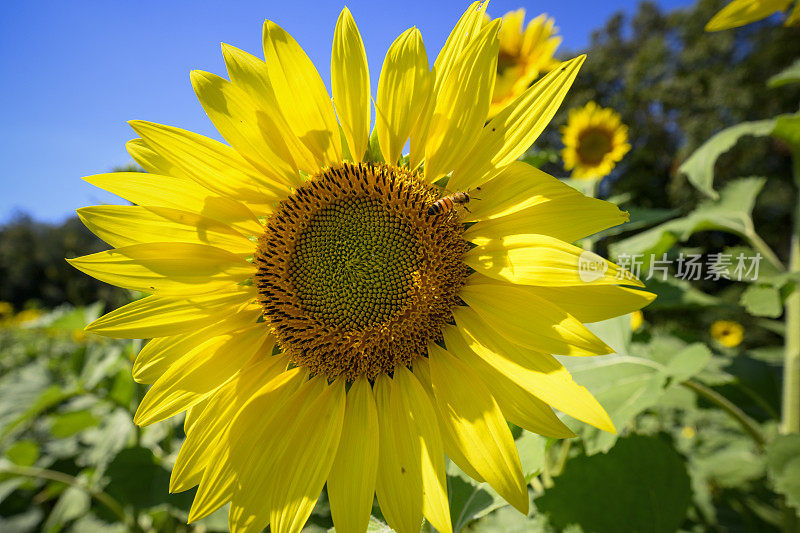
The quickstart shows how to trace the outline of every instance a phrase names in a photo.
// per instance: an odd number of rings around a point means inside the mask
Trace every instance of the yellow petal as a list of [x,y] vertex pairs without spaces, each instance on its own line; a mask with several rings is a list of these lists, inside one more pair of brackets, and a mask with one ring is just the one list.
[[471,222],[496,219],[549,201],[563,199],[574,199],[584,197],[580,192],[559,180],[528,164],[520,161],[514,161],[506,166],[491,180],[481,185],[480,189],[474,191],[475,201],[470,204],[470,211],[463,214],[463,221]]
[[122,172],[95,175],[83,178],[87,182],[139,205],[173,208],[191,212],[224,222],[246,235],[260,235],[263,229],[255,215],[242,203],[232,199],[218,196],[191,179],[164,175],[157,175],[138,172]]
[[419,458],[423,484],[423,513],[430,523],[440,532],[452,531],[446,482],[443,447],[435,411],[428,395],[416,377],[404,366],[395,369],[393,382],[392,401],[398,400],[398,406],[405,417],[411,419],[414,434],[418,440],[421,454]]
[[318,155],[313,154],[292,130],[288,122],[281,112],[269,78],[267,66],[264,61],[233,46],[223,43],[222,50],[227,70],[232,84],[246,93],[255,107],[256,117],[260,130],[274,132],[265,138],[265,141],[274,143],[276,153],[282,153],[281,141],[285,143],[288,149],[288,153],[297,168],[311,174],[320,170],[322,162]]
[[508,215],[476,223],[465,232],[464,237],[468,240],[475,241],[492,239],[508,235],[530,233],[531,231],[567,242],[572,242],[603,230],[629,221],[628,213],[620,210],[617,206],[609,202],[580,195],[576,197],[563,197],[539,203]]
[[374,393],[376,397],[379,425],[379,464],[376,485],[376,494],[382,513],[391,527],[400,533],[418,533],[422,524],[423,510],[423,482],[420,462],[421,452],[420,443],[414,430],[412,421],[403,407],[402,398],[397,397],[402,393],[396,393],[391,379],[384,375],[376,377]]
[[719,31],[745,25],[765,18],[776,12],[785,10],[790,4],[792,0],[733,0],[714,16],[705,27],[706,31]]
[[198,134],[178,128],[145,121],[129,121],[129,124],[150,148],[180,169],[184,174],[210,190],[222,195],[257,204],[268,204],[290,191],[286,181],[263,174],[251,165],[234,149],[222,143]]
[[478,374],[466,364],[460,361],[433,343],[429,348],[429,363],[433,388],[438,407],[446,423],[451,426],[458,447],[470,463],[502,497],[527,516],[529,503],[527,488],[514,440],[498,405]]
[[432,386],[429,367],[427,359],[421,359],[414,362],[414,374],[423,386],[436,410],[438,425],[442,437],[445,454],[465,473],[473,479],[479,482],[484,482],[484,479],[471,465],[459,447],[457,439],[451,424],[447,423],[437,405]]
[[451,70],[455,68],[465,49],[481,30],[488,2],[474,1],[465,11],[449,35],[436,60],[434,66],[436,77],[436,93],[437,95],[443,83],[449,76]]
[[365,531],[368,526],[374,496],[378,465],[379,431],[377,410],[371,386],[366,379],[357,379],[348,391],[342,431],[339,447],[328,478],[328,494],[333,520],[337,531],[344,533]]
[[140,404],[133,421],[140,426],[145,426],[165,419],[185,410],[202,399],[239,371],[250,358],[258,353],[270,354],[275,341],[269,334],[268,328],[263,324],[257,324],[251,327],[213,337],[192,349],[170,366],[148,391]]
[[174,363],[193,348],[214,337],[242,327],[256,323],[262,311],[259,306],[253,306],[240,312],[231,314],[227,313],[218,315],[219,321],[188,333],[153,339],[147,343],[137,355],[132,371],[134,380],[140,383],[153,383]]
[[550,406],[502,374],[493,366],[478,356],[469,348],[456,327],[447,325],[443,332],[448,351],[476,371],[491,392],[506,419],[514,424],[527,430],[544,436],[556,438],[568,438],[576,436],[556,415]]
[[271,531],[278,533],[299,533],[305,524],[317,501],[330,471],[340,439],[345,408],[344,380],[338,380],[333,384],[310,405],[303,418],[298,421],[294,432],[280,437],[289,440],[286,454],[277,460],[274,475],[269,475],[271,490],[268,495],[268,500],[272,506],[270,517]]
[[639,286],[645,286],[629,272],[596,254],[551,237],[533,234],[515,234],[492,239],[471,239],[477,246],[469,251],[464,258],[464,262],[478,272],[492,278],[508,281],[516,284],[559,287],[564,286],[583,286],[629,284]]
[[[468,310],[461,310],[456,321],[457,327],[469,349],[507,378],[538,398],[555,408],[577,419],[604,430],[614,432],[613,425],[606,412],[588,390],[574,382],[568,370],[556,359],[551,355],[533,351],[510,343],[485,325],[478,315]],[[454,345],[459,354],[463,354],[464,344],[455,339]]]
[[[612,353],[611,348],[598,338],[576,319],[552,303],[539,298],[523,287],[500,283],[494,283],[485,278],[483,283],[475,282],[472,276],[461,290],[459,296],[492,328],[513,343],[542,352],[567,355],[598,355]],[[458,307],[453,314],[460,312]]]
[[375,131],[384,159],[388,163],[395,163],[402,153],[403,148],[430,95],[433,79],[421,35],[418,29],[410,28],[398,37],[390,47],[386,55],[381,72],[377,90]]
[[476,37],[466,47],[458,61],[442,84],[436,98],[428,129],[425,150],[426,167],[425,172],[427,180],[433,181],[450,172],[457,164],[460,157],[473,146],[486,119],[491,100],[497,69],[498,46],[497,33],[500,24],[500,20],[495,20],[482,29]]
[[216,290],[227,285],[232,287],[254,274],[252,265],[233,253],[208,245],[180,243],[147,243],[127,246],[68,260],[71,265],[85,273],[102,281],[125,288],[149,293],[170,294],[199,294]]
[[[231,462],[248,458],[255,452],[261,449],[264,443],[257,437],[261,437],[261,432],[279,412],[305,379],[307,374],[299,368],[293,368],[282,373],[266,382],[254,393],[250,396],[220,437],[214,449],[209,451],[209,459],[188,517],[188,522],[193,522],[209,515],[230,500],[233,495],[238,475],[242,470],[234,470]],[[264,524],[268,519],[268,513]]]
[[360,162],[367,148],[369,140],[369,129],[371,120],[370,107],[371,93],[367,59],[361,36],[349,9],[344,7],[338,18],[334,35],[331,63],[331,74],[333,101],[349,147],[350,152],[355,162]]
[[103,316],[86,326],[86,331],[113,338],[138,338],[142,339],[174,335],[191,331],[208,324],[222,320],[227,314],[245,305],[257,296],[254,287],[243,287],[236,290],[218,292],[187,297],[149,296],[121,307]]
[[274,22],[265,21],[263,35],[264,52],[269,76],[279,107],[294,132],[313,153],[319,155],[326,165],[341,161],[341,149],[339,128],[330,98],[322,80],[312,62],[294,39]]
[[[170,482],[170,492],[181,492],[195,486],[201,481],[203,472],[209,460],[209,450],[215,449],[217,443],[235,416],[247,400],[264,384],[276,377],[286,369],[287,358],[279,356],[256,356],[232,379],[201,403],[194,405],[188,412],[193,415],[193,422],[186,430],[187,436],[182,445],[173,467]],[[195,414],[196,407],[206,403],[201,413]]]
[[265,127],[264,116],[258,109],[246,92],[239,87],[216,75],[200,71],[192,71],[190,76],[192,84],[199,101],[221,135],[240,155],[263,174],[273,180],[286,186],[297,186],[301,181],[289,148],[279,132]]
[[482,26],[486,8],[489,3],[475,1],[467,8],[451,32],[436,59],[431,75],[431,93],[426,104],[420,108],[419,118],[412,129],[410,147],[410,168],[416,168],[420,165],[424,158],[429,126],[433,113],[433,108],[444,83],[449,77],[452,70],[456,66],[469,42],[476,37]]
[[515,160],[527,150],[548,124],[556,112],[576,76],[586,56],[580,56],[561,64],[559,68],[546,75],[511,103],[483,128],[473,149],[461,159],[454,171],[448,186],[451,190],[465,190],[487,181],[498,169]]
[[77,210],[79,218],[93,233],[112,246],[116,247],[153,242],[180,242],[212,245],[239,254],[251,255],[254,251],[255,244],[230,226],[210,218],[185,211],[161,207],[121,206],[108,205],[82,208]]
[[185,177],[180,169],[176,166],[157,153],[141,139],[134,139],[126,143],[126,149],[136,163],[149,173],[170,176]]
[[649,292],[623,287],[593,285],[584,287],[529,287],[531,291],[545,300],[558,303],[560,307],[583,323],[597,322],[633,312],[646,306],[655,299],[656,295]]
[[265,429],[264,440],[258,450],[235,468],[240,474],[240,486],[235,492],[228,521],[232,531],[239,530],[243,522],[263,527],[263,512],[267,511],[271,531],[299,533],[315,505],[330,470],[339,442],[345,408],[344,382],[340,380],[327,387],[325,378],[315,378],[288,401],[284,410],[276,414]]

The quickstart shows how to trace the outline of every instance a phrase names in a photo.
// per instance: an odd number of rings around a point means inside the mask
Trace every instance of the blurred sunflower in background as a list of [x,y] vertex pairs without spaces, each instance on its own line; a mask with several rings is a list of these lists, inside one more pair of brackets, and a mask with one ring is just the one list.
[[589,102],[582,108],[570,110],[567,124],[561,128],[562,140],[565,147],[561,153],[565,169],[572,171],[572,177],[578,179],[600,179],[608,175],[631,148],[628,142],[628,127],[621,122],[620,115],[612,109],[599,107],[595,102]]
[[[300,532],[326,483],[334,524],[340,531],[365,531],[375,495],[389,526],[400,532],[418,532],[424,515],[438,531],[451,531],[444,454],[469,475],[487,483],[521,512],[528,513],[528,492],[508,421],[530,431],[557,438],[574,436],[552,408],[609,432],[615,428],[605,411],[552,354],[582,356],[608,354],[612,350],[582,324],[633,312],[649,303],[655,295],[620,285],[643,286],[626,271],[593,254],[603,274],[589,284],[579,277],[579,264],[588,254],[569,243],[626,221],[628,215],[609,202],[590,198],[518,159],[552,119],[585,58],[574,58],[541,79],[487,123],[498,58],[498,21],[483,24],[485,5],[475,2],[462,14],[431,69],[419,31],[412,27],[393,42],[382,66],[375,101],[375,127],[370,137],[371,93],[364,45],[350,12],[344,8],[335,27],[331,65],[332,100],[312,62],[292,37],[271,20],[264,23],[264,60],[225,44],[222,49],[230,80],[205,72],[193,71],[191,79],[201,105],[229,145],[178,128],[137,120],[130,124],[140,137],[127,144],[132,157],[149,173],[110,173],[85,179],[138,205],[89,207],[78,210],[83,223],[115,249],[71,260],[71,265],[103,281],[150,294],[97,319],[86,330],[116,338],[151,338],[134,361],[134,379],[152,385],[137,410],[134,422],[145,426],[186,411],[186,437],[174,466],[170,490],[183,491],[199,485],[188,519],[197,521],[230,501],[229,524],[232,531]],[[441,182],[455,192],[481,187],[478,205],[429,214],[430,206],[445,194]],[[410,137],[410,155],[400,156]]]
[[[524,26],[525,8],[503,14],[498,35],[499,41],[499,55],[497,63],[497,74],[489,114],[491,118],[521,94],[541,75],[555,68],[560,62],[553,57],[562,39],[556,35],[558,30],[555,26],[555,20],[543,14],[531,20]],[[491,20],[487,15],[486,19],[487,23]]]
[[710,328],[710,334],[714,340],[723,346],[730,348],[736,347],[741,344],[744,338],[744,328],[739,322],[724,320],[718,320],[713,323]]
[[790,0],[733,0],[715,15],[706,25],[706,31],[717,31],[729,29],[745,25],[768,17],[780,11],[785,11],[794,3],[791,13],[787,17],[784,23],[785,26],[795,26],[800,25],[800,1]]

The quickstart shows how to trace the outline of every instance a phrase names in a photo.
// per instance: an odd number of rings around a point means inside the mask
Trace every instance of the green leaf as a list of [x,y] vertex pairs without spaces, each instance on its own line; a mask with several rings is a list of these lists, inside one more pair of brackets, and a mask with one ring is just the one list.
[[[594,395],[610,416],[618,432],[628,426],[638,414],[656,404],[663,393],[668,377],[663,364],[644,358],[630,355],[630,341],[631,337],[630,320],[626,315],[609,320],[586,325],[589,329],[615,350],[615,354],[598,357],[560,357],[559,359],[571,373],[576,382],[584,386]],[[605,432],[586,424],[577,423],[571,425],[582,438],[586,452],[592,454],[608,450],[617,442],[618,435]]]
[[777,118],[776,126],[773,132],[773,136],[780,138],[792,146],[795,151],[800,150],[800,113],[793,115],[783,115]]
[[170,472],[164,468],[150,449],[142,447],[133,447],[122,450],[107,467],[106,472],[109,482],[105,490],[110,495],[119,501],[131,505],[137,509],[146,509],[165,504],[187,512],[191,503],[192,495],[191,491],[177,494],[170,494],[168,489],[169,485]]
[[751,315],[763,317],[776,318],[782,314],[783,310],[779,289],[771,285],[764,285],[750,284],[741,296],[740,302]]
[[702,145],[679,167],[678,171],[686,175],[689,181],[700,191],[714,199],[720,197],[713,188],[714,168],[719,156],[733,148],[743,136],[767,136],[771,134],[776,124],[776,118],[758,121],[741,123],[723,130],[710,138]]
[[621,440],[606,454],[573,458],[567,464],[563,473],[555,479],[553,487],[535,501],[537,508],[548,515],[552,524],[558,528],[564,528],[571,524],[578,524],[584,530],[598,533],[626,531],[642,531],[672,533],[678,529],[686,514],[691,498],[690,480],[683,460],[673,448],[656,437],[632,436]]
[[702,371],[707,365],[712,357],[712,353],[707,346],[701,343],[695,343],[673,355],[666,363],[666,371],[676,384],[691,378]]
[[80,432],[87,428],[92,427],[98,424],[99,419],[88,410],[81,410],[55,415],[53,421],[51,428],[51,434],[57,438],[65,438]]
[[720,230],[736,234],[746,239],[755,235],[751,214],[757,196],[764,186],[765,178],[750,177],[738,179],[727,184],[720,194],[719,199],[705,201],[685,217],[672,220],[628,238],[612,244],[609,248],[611,255],[618,258],[624,253],[630,256],[641,254],[646,267],[651,256],[659,257],[676,243],[688,240],[693,234],[701,231]]
[[54,532],[58,531],[67,523],[78,518],[88,511],[91,505],[91,498],[83,489],[72,486],[66,489],[61,495],[49,515],[43,526],[42,530],[46,532]]
[[800,434],[780,435],[766,447],[768,476],[776,491],[785,496],[787,503],[800,511]]
[[523,430],[521,435],[515,441],[522,465],[523,473],[527,482],[540,473],[544,467],[546,458],[547,438],[541,436],[527,431]]
[[17,465],[26,467],[31,466],[36,462],[39,457],[39,446],[35,441],[29,440],[22,440],[13,444],[6,450],[5,455],[11,462]]
[[773,88],[779,87],[787,84],[800,82],[800,59],[796,59],[791,65],[779,73],[771,77],[767,82],[768,87]]
[[448,498],[450,507],[451,521],[453,525],[453,531],[457,533],[474,520],[485,515],[506,504],[504,500],[486,483],[478,483],[461,471],[454,463],[450,462],[447,466],[447,476]]

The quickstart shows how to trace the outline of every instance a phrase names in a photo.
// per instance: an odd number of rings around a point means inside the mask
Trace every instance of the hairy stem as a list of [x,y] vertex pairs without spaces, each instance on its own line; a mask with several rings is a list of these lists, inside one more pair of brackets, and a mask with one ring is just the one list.
[[753,438],[759,449],[763,449],[767,441],[757,423],[734,404],[717,392],[712,389],[692,380],[688,380],[680,383],[685,387],[702,396],[709,401],[719,407],[728,414]]
[[138,531],[139,529],[133,522],[131,518],[124,510],[121,504],[109,495],[101,490],[91,488],[78,478],[61,472],[34,467],[26,467],[15,465],[7,465],[0,468],[0,473],[6,474],[44,479],[58,482],[81,489],[87,493],[93,498],[106,507],[112,512],[133,531]]

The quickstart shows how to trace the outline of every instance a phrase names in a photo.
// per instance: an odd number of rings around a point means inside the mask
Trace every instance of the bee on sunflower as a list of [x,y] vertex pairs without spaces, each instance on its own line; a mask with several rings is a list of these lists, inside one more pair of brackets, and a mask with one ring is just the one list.
[[784,26],[800,26],[800,1],[790,0],[733,0],[721,10],[707,23],[705,30],[710,32],[729,29],[749,24],[768,17],[778,12],[787,11],[794,1],[793,9],[784,22]]
[[[540,76],[550,71],[561,63],[553,57],[561,41],[561,37],[556,35],[558,30],[553,19],[543,14],[529,21],[526,27],[524,23],[525,17],[525,9],[518,9],[502,16],[498,34],[499,44],[499,55],[497,63],[497,74],[488,116],[493,117],[522,93]],[[486,22],[491,20],[487,15]]]
[[576,179],[593,179],[598,180],[608,175],[631,148],[628,142],[628,127],[621,122],[620,115],[612,109],[599,107],[595,102],[589,102],[582,108],[570,110],[567,124],[561,128],[562,140],[565,147],[561,153],[565,169],[572,171],[572,177]]
[[[271,20],[264,23],[264,60],[226,44],[222,48],[229,79],[197,70],[190,76],[199,101],[227,144],[177,128],[139,120],[130,123],[139,137],[128,143],[130,154],[147,172],[92,175],[86,180],[136,204],[80,208],[81,220],[114,249],[71,260],[71,265],[103,281],[149,294],[96,320],[86,330],[110,337],[151,339],[138,354],[132,371],[137,382],[152,384],[136,412],[135,423],[145,426],[185,412],[186,437],[172,470],[171,492],[198,487],[188,519],[197,520],[229,503],[230,531],[300,532],[326,484],[335,527],[341,531],[365,531],[375,496],[389,525],[400,533],[418,533],[423,516],[439,531],[451,531],[444,456],[474,478],[485,481],[521,512],[527,513],[529,494],[507,420],[530,431],[557,438],[574,436],[552,408],[609,432],[615,427],[605,411],[552,354],[583,356],[610,354],[611,349],[582,324],[630,313],[654,299],[631,274],[595,255],[604,272],[590,283],[581,280],[578,264],[587,254],[569,243],[628,220],[614,204],[585,196],[518,159],[554,116],[585,58],[572,59],[540,80],[487,122],[496,73],[499,21],[483,24],[485,4],[474,2],[458,21],[431,69],[419,31],[413,27],[396,38],[385,57],[374,102],[375,124],[371,137],[372,98],[365,49],[352,15],[344,8],[335,26],[331,63],[333,100],[311,61],[293,38]],[[482,200],[470,209],[431,215],[428,208],[443,195],[443,180],[452,191],[480,187]],[[410,154],[400,156],[410,138]]]

